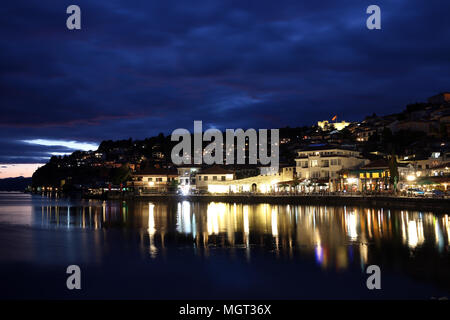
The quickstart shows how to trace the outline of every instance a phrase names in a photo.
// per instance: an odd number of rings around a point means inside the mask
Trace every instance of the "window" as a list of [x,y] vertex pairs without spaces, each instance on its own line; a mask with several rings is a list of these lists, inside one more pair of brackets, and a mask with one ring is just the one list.
[[152,178],[148,178],[148,181],[152,181]]
[[317,167],[318,165],[318,160],[311,160],[311,167]]
[[198,176],[198,180],[201,181],[201,176]]
[[156,178],[157,183],[158,182],[162,182],[162,178]]
[[217,176],[213,176],[213,181],[217,181]]
[[224,181],[226,180],[226,177],[225,176],[221,176],[221,180]]
[[338,165],[339,163],[338,159],[331,159],[331,165],[332,165],[335,166],[333,165]]
[[204,176],[203,180],[206,181],[208,181],[208,176]]

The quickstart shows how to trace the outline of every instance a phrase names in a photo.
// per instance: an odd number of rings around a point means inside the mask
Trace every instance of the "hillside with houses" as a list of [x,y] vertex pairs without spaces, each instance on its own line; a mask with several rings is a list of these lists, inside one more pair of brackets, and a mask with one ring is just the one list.
[[450,125],[450,93],[446,92],[430,97],[427,101],[407,105],[402,113],[383,115],[374,113],[357,122],[338,121],[336,115],[329,120],[321,120],[311,126],[280,128],[280,167],[278,172],[265,172],[257,165],[206,166],[190,164],[175,166],[169,158],[175,142],[163,134],[142,140],[103,141],[97,150],[86,152],[78,151],[66,156],[53,156],[46,165],[38,169],[33,175],[32,186],[34,191],[39,192],[48,190],[65,191],[82,190],[95,195],[110,191],[128,192],[135,194],[178,192],[186,194],[193,193],[276,193],[329,192],[401,192],[407,190],[438,190],[446,192],[450,183],[450,151],[449,147]]

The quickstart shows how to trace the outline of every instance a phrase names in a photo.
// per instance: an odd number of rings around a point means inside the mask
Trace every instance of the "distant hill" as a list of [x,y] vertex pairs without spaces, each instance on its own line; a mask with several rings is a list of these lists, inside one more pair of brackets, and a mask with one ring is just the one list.
[[31,176],[30,178],[25,178],[21,176],[19,176],[21,177],[0,179],[0,191],[24,191],[28,185],[31,185],[32,180]]

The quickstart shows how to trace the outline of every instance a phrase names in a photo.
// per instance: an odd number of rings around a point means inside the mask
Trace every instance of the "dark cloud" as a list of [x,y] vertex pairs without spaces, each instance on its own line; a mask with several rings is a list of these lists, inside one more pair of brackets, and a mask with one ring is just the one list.
[[365,26],[365,10],[371,3],[354,0],[332,1],[217,1],[211,0],[191,1],[76,1],[82,10],[82,31],[70,31],[65,28],[66,9],[73,1],[50,1],[18,0],[2,4],[0,27],[0,162],[41,162],[51,152],[67,152],[59,148],[24,144],[19,141],[39,138],[99,142],[103,139],[140,138],[181,127],[192,128],[193,120],[204,120],[205,126],[212,125],[221,128],[252,127],[269,127],[308,125],[336,114],[342,119],[356,120],[374,112],[381,114],[401,111],[407,103],[421,101],[438,92],[450,90],[450,23],[448,17],[450,3],[434,0],[377,1],[382,10],[382,31],[368,31]]

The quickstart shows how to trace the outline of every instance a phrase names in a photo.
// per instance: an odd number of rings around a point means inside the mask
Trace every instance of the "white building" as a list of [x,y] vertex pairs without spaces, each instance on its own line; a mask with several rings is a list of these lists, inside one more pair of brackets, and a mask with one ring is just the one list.
[[178,180],[178,175],[176,171],[162,168],[150,168],[152,169],[143,170],[132,175],[132,180],[127,183],[128,186],[134,188],[135,192],[140,194],[145,193],[154,193],[167,192],[169,189],[171,184]]
[[339,171],[345,169],[350,169],[359,167],[369,162],[369,161],[361,157],[361,153],[357,151],[352,150],[341,147],[329,146],[319,146],[315,147],[311,147],[301,151],[298,151],[298,156],[296,159],[296,170],[297,178],[303,180],[312,180],[319,181],[323,183],[330,183],[329,185],[330,191],[334,191],[333,182],[339,179]]
[[199,166],[182,166],[177,168],[178,173],[178,177],[179,187],[183,193],[183,194],[187,194],[196,188],[196,174],[199,172],[200,168]]
[[220,181],[229,181],[234,179],[234,172],[225,169],[219,166],[214,166],[201,170],[196,176],[196,186],[197,190],[208,190],[208,185]]
[[330,122],[327,120],[323,120],[325,121],[318,121],[318,126],[323,130],[327,130],[334,129],[340,131],[351,124],[351,123],[345,121],[337,122]]

